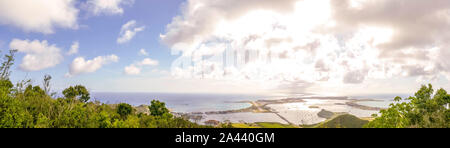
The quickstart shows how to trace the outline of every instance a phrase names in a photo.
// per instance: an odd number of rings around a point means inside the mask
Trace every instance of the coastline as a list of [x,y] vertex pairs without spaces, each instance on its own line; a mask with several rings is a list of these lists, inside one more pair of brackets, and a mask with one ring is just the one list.
[[[205,117],[217,115],[221,116],[232,115],[238,113],[252,113],[252,115],[256,114],[267,113],[276,115],[280,119],[284,121],[288,125],[293,125],[297,126],[302,124],[297,123],[293,122],[284,115],[269,105],[283,105],[295,103],[307,103],[306,99],[307,100],[337,101],[340,101],[344,103],[335,103],[335,105],[346,106],[349,108],[352,108],[367,111],[378,111],[384,108],[363,105],[357,103],[363,101],[382,101],[384,100],[368,99],[350,99],[347,97],[302,97],[294,98],[289,98],[269,100],[245,101],[229,102],[232,103],[247,103],[252,105],[246,108],[232,110],[218,111],[196,112],[172,112],[175,116],[183,117],[189,120],[196,122],[200,124],[217,123],[232,122],[225,120],[225,121],[218,119],[205,119]],[[330,111],[326,109],[321,108],[320,105],[311,105],[307,108],[321,110],[316,113],[317,117],[323,118],[323,122],[337,115],[350,114],[352,113],[348,112],[336,112]],[[371,116],[361,116],[357,118],[366,119],[371,119]],[[248,122],[239,120],[238,123],[251,123],[253,122]],[[317,124],[321,122],[319,122],[312,124]]]

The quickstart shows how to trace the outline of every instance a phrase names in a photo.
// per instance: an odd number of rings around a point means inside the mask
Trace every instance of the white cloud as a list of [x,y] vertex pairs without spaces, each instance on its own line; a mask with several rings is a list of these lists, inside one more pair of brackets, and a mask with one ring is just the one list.
[[141,68],[137,67],[136,66],[132,64],[133,65],[128,66],[124,68],[125,74],[130,75],[139,75],[141,72]]
[[78,52],[79,46],[79,42],[77,41],[73,43],[70,49],[66,54],[69,55],[77,54]]
[[146,58],[140,62],[139,61],[139,65],[146,66],[155,66],[159,65],[159,61],[148,58]]
[[450,0],[434,0],[430,1],[414,0],[345,0],[338,1],[330,0],[252,0],[244,1],[232,0],[222,1],[200,0],[188,0],[180,15],[173,18],[172,22],[168,25],[166,33],[160,35],[162,41],[172,49],[172,53],[180,57],[172,63],[172,76],[183,78],[226,80],[233,81],[237,83],[250,82],[255,82],[255,86],[261,86],[286,92],[291,91],[295,92],[314,91],[309,89],[328,91],[320,88],[347,87],[351,88],[355,84],[368,86],[375,83],[379,80],[391,80],[407,79],[411,77],[435,79],[442,75],[450,77],[450,69],[443,55],[448,55],[450,32],[448,28],[450,24]]
[[85,4],[84,6],[86,7],[88,11],[95,15],[101,15],[103,14],[108,15],[112,15],[123,14],[124,12],[123,6],[130,5],[134,4],[134,0],[88,0]]
[[45,40],[41,41],[37,40],[32,41],[28,40],[13,39],[10,44],[10,48],[13,49],[17,49],[19,53],[23,53],[27,54],[23,57],[22,62],[20,65],[20,69],[27,71],[37,71],[52,67],[53,67],[58,64],[63,60],[63,56],[60,54],[61,49],[55,45],[49,45],[47,41]]
[[352,72],[348,72],[344,75],[343,82],[345,83],[354,84],[358,84],[363,82],[365,78],[366,74],[360,71],[350,71]]
[[82,74],[88,73],[92,73],[96,71],[105,65],[114,62],[118,62],[119,58],[119,57],[113,54],[114,55],[104,56],[98,56],[91,60],[84,60],[86,59],[82,57],[78,57],[74,59],[69,68],[69,73],[66,74],[66,76],[70,77]]
[[54,33],[54,29],[57,27],[62,28],[78,29],[77,18],[79,10],[75,6],[75,0],[8,0],[0,0],[0,24],[10,25],[21,29],[27,32],[37,32],[47,34]]
[[150,54],[144,49],[140,49],[139,54],[140,55],[144,56],[148,56]]
[[148,58],[146,58],[141,61],[135,63],[128,66],[124,68],[124,73],[128,75],[139,75],[141,73],[141,69],[145,67],[146,66],[155,66],[159,65],[159,61]]
[[122,44],[128,42],[139,32],[143,31],[145,28],[145,26],[137,27],[136,26],[136,22],[135,20],[131,20],[122,26],[119,37],[117,40],[117,43]]
[[[237,19],[249,12],[253,10],[262,10],[267,9],[285,13],[293,11],[295,8],[295,3],[299,0],[279,0],[275,1],[271,0],[248,0],[244,1],[240,0],[219,0],[215,1],[207,0],[188,0],[182,11],[183,14],[174,18],[172,22],[167,27],[167,33],[162,36],[164,42],[172,46],[176,44],[188,44],[202,40],[205,36],[209,36],[211,32],[214,32],[220,24],[220,22]],[[264,17],[263,15],[258,17]]]

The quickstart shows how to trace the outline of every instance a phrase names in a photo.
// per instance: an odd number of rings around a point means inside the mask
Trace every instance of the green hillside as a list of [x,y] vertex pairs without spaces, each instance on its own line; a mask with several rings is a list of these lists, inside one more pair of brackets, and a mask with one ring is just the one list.
[[364,120],[363,120],[353,115],[347,114],[341,114],[343,115],[339,115],[329,120],[325,121],[321,123],[316,126],[318,128],[361,128],[370,121]]

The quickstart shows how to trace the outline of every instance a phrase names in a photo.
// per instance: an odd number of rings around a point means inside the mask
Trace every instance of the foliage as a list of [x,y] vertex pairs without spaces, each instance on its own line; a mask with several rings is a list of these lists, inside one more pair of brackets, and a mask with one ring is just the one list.
[[122,118],[126,117],[131,114],[132,114],[134,109],[133,108],[131,105],[124,103],[120,103],[117,107],[117,112]]
[[298,127],[294,125],[284,124],[273,122],[257,122],[254,124],[256,124],[261,127],[264,128],[298,128]]
[[50,82],[52,78],[50,75],[45,75],[44,78],[43,83],[43,87],[44,91],[47,95],[52,96],[56,95],[56,94],[55,92],[51,92],[51,89]]
[[88,91],[84,86],[80,85],[77,85],[73,87],[71,86],[68,88],[67,88],[62,92],[65,97],[67,98],[74,99],[76,98],[83,102],[88,102],[90,98],[90,95]]
[[224,123],[219,125],[223,128],[262,128],[254,124],[244,123]]
[[434,91],[431,84],[427,86],[423,85],[422,86],[419,91],[416,92],[415,95],[405,99],[398,97],[395,98],[396,103],[392,103],[388,109],[382,110],[380,112],[381,116],[374,115],[375,119],[367,124],[365,127],[374,128],[445,128],[443,127],[450,128],[450,109],[449,111],[450,96],[444,89],[440,89],[435,92]]
[[163,102],[161,102],[157,100],[152,100],[151,102],[151,106],[149,106],[150,114],[154,116],[169,116],[170,118],[169,111],[165,106],[165,103]]
[[53,98],[49,96],[38,86],[29,85],[23,93],[12,94],[3,90],[8,90],[3,85],[0,94],[0,128],[192,128],[205,127],[177,117],[173,117],[170,113],[165,113],[161,116],[155,116],[144,114],[134,114],[134,107],[128,104],[122,103],[118,105],[112,105],[102,104],[98,102],[86,102],[69,98]]
[[4,80],[9,78],[11,72],[10,69],[11,67],[14,63],[14,59],[15,53],[19,50],[11,50],[8,52],[10,53],[5,55],[4,60],[0,67],[0,79]]

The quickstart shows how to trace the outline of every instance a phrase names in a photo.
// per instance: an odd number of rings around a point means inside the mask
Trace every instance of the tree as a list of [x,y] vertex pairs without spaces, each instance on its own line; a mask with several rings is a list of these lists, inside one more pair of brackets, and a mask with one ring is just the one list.
[[12,91],[11,90],[13,87],[14,86],[10,80],[0,80],[0,91],[6,94],[8,94]]
[[17,94],[22,93],[23,93],[26,87],[32,84],[32,83],[31,79],[27,79],[29,80],[21,80],[18,82],[17,82],[15,87],[13,91]]
[[27,97],[43,97],[47,94],[38,86],[34,86],[34,87],[31,85],[27,85],[29,86],[25,89],[24,94]]
[[9,79],[10,73],[11,73],[10,70],[11,66],[14,64],[14,56],[17,51],[18,50],[10,50],[9,54],[6,54],[2,63],[0,67],[0,91],[2,91],[2,93],[9,94],[14,85],[12,83]]
[[151,103],[150,107],[149,105],[150,114],[153,116],[161,116],[159,117],[166,115],[170,115],[169,111],[166,107],[164,102],[160,102],[159,100],[152,100]]
[[50,80],[53,78],[49,75],[45,75],[44,77],[43,86],[44,91],[47,95],[52,96],[53,96],[53,93],[51,93]]
[[124,119],[129,115],[133,113],[133,107],[131,105],[124,103],[120,103],[117,107],[117,112],[122,118],[123,119]]
[[450,95],[443,89],[439,89],[436,93],[433,89],[431,84],[427,85],[429,86],[422,85],[421,89],[415,93],[415,95],[405,99],[400,98],[402,97],[397,97],[393,100],[397,103],[392,103],[388,109],[382,110],[380,112],[381,114],[379,118],[374,114],[375,119],[367,124],[365,127],[369,127],[394,128],[403,128],[407,127],[420,128],[435,128],[450,127],[450,111],[448,107],[450,100]]
[[19,50],[10,50],[8,55],[7,53],[4,58],[5,61],[1,64],[0,69],[0,79],[3,80],[9,79],[10,73],[11,73],[10,69],[11,67],[14,63],[14,59],[15,53]]
[[90,95],[88,91],[84,86],[80,85],[73,86],[71,86],[68,88],[67,88],[62,92],[65,97],[65,98],[74,99],[78,99],[83,102],[88,102],[90,98]]

